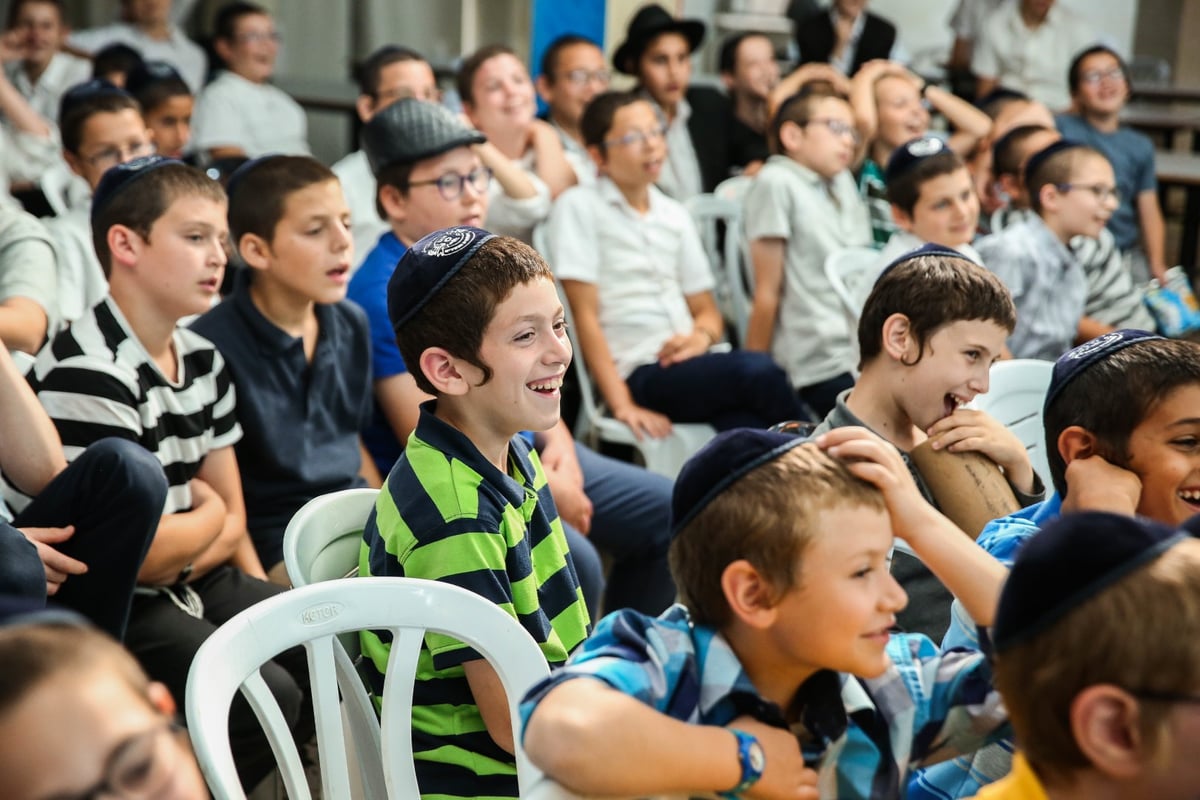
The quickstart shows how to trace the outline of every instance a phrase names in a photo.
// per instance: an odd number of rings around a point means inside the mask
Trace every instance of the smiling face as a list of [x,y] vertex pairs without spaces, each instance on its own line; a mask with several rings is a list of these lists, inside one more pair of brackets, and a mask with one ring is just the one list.
[[288,195],[283,203],[283,214],[275,227],[272,239],[265,249],[263,260],[247,258],[249,265],[264,269],[255,279],[265,281],[304,300],[326,304],[338,302],[345,297],[353,254],[353,241],[350,231],[350,213],[338,180],[327,180],[320,183],[311,184]]
[[640,84],[663,109],[673,110],[685,94],[690,80],[691,70],[690,51],[687,38],[681,33],[669,32],[658,35],[647,45],[637,62],[637,76]]
[[979,199],[969,170],[965,166],[950,173],[936,176],[921,184],[918,198],[911,215],[901,209],[895,208],[896,219],[901,228],[911,232],[924,241],[950,247],[955,247],[970,243],[975,235],[979,214]]
[[[1103,192],[1110,192],[1116,189],[1115,175],[1112,166],[1104,157],[1094,153],[1082,153],[1076,159],[1070,172],[1069,188],[1060,189],[1054,186],[1042,187],[1043,208],[1047,212],[1047,224],[1055,230],[1065,242],[1078,234],[1097,239],[1118,205],[1118,201],[1111,193],[1106,196],[1101,196]],[[1053,198],[1053,206],[1048,202],[1047,195]]]
[[875,95],[878,119],[877,138],[891,151],[907,142],[924,135],[928,129],[930,117],[922,102],[918,89],[910,80],[894,75],[881,77],[875,84]]
[[279,48],[278,35],[273,19],[268,14],[244,14],[236,20],[232,41],[218,40],[218,51],[231,71],[254,83],[264,83],[272,76]]
[[763,102],[780,79],[779,67],[771,40],[762,35],[749,35],[738,44],[735,55],[731,89],[735,93],[745,94]]
[[653,106],[643,99],[620,107],[614,114],[612,124],[605,138],[607,143],[602,151],[594,147],[590,149],[602,173],[608,176],[617,186],[627,190],[637,190],[647,187],[658,180],[666,157],[666,144],[661,121]]
[[893,400],[912,424],[923,431],[975,397],[988,391],[991,367],[1003,350],[1009,332],[997,322],[981,320],[957,320],[944,325],[925,337],[924,353],[917,362],[916,342],[912,337],[904,360],[913,366],[905,367],[893,389]]
[[32,72],[39,73],[46,67],[65,41],[67,29],[57,7],[52,3],[27,0],[22,5],[17,13],[13,30],[26,68]]
[[1074,97],[1084,114],[1110,115],[1118,113],[1128,99],[1129,87],[1120,63],[1112,53],[1100,52],[1086,57],[1080,63],[1078,72],[1080,79]]
[[508,53],[501,53],[483,62],[475,73],[472,83],[472,100],[463,104],[476,128],[488,135],[494,135],[527,130],[534,118],[536,109],[534,87],[527,70],[520,60]]
[[1156,404],[1130,435],[1127,447],[1129,457],[1127,467],[1138,476],[1142,483],[1142,493],[1137,513],[1166,524],[1177,525],[1200,512],[1200,384],[1187,384],[1174,389]]
[[825,668],[866,678],[877,677],[891,664],[885,650],[897,613],[906,606],[907,596],[888,570],[888,555],[893,539],[890,521],[884,510],[844,506],[818,511],[815,529],[821,531],[801,555],[797,584],[783,595],[773,609],[776,619],[768,633],[782,660],[794,665],[802,676]]
[[603,52],[593,44],[582,42],[563,47],[556,57],[553,76],[544,76],[539,81],[539,91],[550,108],[551,116],[557,121],[573,127],[578,125],[587,104],[599,93],[608,90],[609,75]]
[[134,234],[132,241],[137,250],[136,259],[137,278],[143,293],[153,301],[158,312],[166,317],[178,319],[208,310],[219,290],[227,259],[226,246],[229,238],[225,203],[195,195],[184,195],[175,198],[164,213],[153,224],[145,240]]

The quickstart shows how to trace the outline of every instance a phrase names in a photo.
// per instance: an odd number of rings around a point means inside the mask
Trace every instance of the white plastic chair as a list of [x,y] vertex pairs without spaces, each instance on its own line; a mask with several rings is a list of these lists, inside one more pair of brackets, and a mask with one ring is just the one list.
[[873,278],[879,263],[879,252],[869,247],[851,247],[829,253],[823,265],[827,278],[842,304],[843,311],[852,331],[856,330],[861,310],[860,297],[865,297],[863,282]]
[[[311,800],[299,755],[276,701],[259,673],[260,667],[282,651],[302,644],[307,651],[315,715],[323,798],[351,797],[349,769],[343,745],[347,733],[339,704],[340,689],[358,748],[357,766],[368,798],[410,800],[419,796],[414,769],[411,730],[412,688],[422,641],[427,630],[450,635],[473,647],[494,666],[507,695],[513,721],[519,786],[529,788],[542,777],[520,749],[518,704],[527,689],[550,672],[539,647],[523,628],[501,608],[468,590],[435,581],[403,578],[359,578],[328,581],[297,588],[255,604],[226,622],[198,650],[188,676],[185,707],[192,744],[215,800],[245,800],[236,771],[228,734],[229,705],[240,688],[262,723],[280,768],[288,798]],[[370,700],[358,679],[347,680],[334,663],[343,654],[336,635],[366,629],[388,631],[393,638],[386,673],[381,719],[378,723]],[[373,732],[373,737],[361,738],[363,730]]]
[[[696,224],[713,273],[718,304],[723,314],[732,324],[740,342],[744,342],[752,300],[746,277],[747,260],[745,251],[740,201],[715,194],[699,194],[687,200],[685,205]],[[724,224],[724,241],[719,234],[719,222]]]
[[1018,437],[1025,446],[1034,469],[1048,486],[1050,481],[1049,461],[1045,446],[1043,422],[1043,408],[1046,391],[1049,385],[1054,366],[1053,362],[1033,359],[1014,359],[997,362],[991,369],[989,391],[976,397],[973,403],[975,408],[985,411],[1002,423]]
[[335,492],[313,498],[296,512],[285,529],[283,544],[283,555],[286,568],[293,585],[297,587],[323,581],[351,576],[357,572],[362,534],[367,519],[376,502],[379,490],[368,488],[358,488]]
[[[522,794],[523,800],[601,800],[591,795],[580,795],[567,789],[555,781],[547,777],[544,777],[534,785],[530,791]],[[685,795],[662,795],[651,798],[639,798],[639,800],[689,800]]]

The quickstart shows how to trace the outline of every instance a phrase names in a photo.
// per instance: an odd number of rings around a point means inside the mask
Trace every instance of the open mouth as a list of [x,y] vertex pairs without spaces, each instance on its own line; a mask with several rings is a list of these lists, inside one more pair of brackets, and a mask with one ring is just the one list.
[[220,285],[220,278],[215,276],[200,282],[200,286],[207,291],[214,292],[218,290]]
[[949,416],[955,412],[960,406],[964,405],[966,401],[951,393],[947,393],[944,397],[943,406],[943,413],[942,418]]
[[1200,512],[1200,489],[1186,489],[1178,491],[1177,495],[1183,502],[1193,509],[1193,512]]
[[341,264],[336,267],[326,272],[326,275],[335,281],[344,281],[349,274],[350,268],[348,264]]
[[541,381],[528,383],[526,387],[538,394],[551,397],[557,396],[563,384],[563,376],[560,375],[553,378]]

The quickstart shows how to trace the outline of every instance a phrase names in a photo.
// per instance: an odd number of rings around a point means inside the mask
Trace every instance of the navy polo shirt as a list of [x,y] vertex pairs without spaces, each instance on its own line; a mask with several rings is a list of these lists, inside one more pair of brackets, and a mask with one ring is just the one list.
[[265,568],[269,569],[282,560],[282,535],[291,517],[306,501],[325,493],[362,486],[359,432],[370,418],[372,394],[368,324],[363,310],[348,302],[315,306],[320,331],[311,365],[305,358],[303,340],[285,332],[261,314],[250,298],[248,273],[238,274],[232,295],[192,324],[194,329],[212,341],[224,357],[237,391],[237,416],[245,434],[235,449],[242,481],[249,531]]

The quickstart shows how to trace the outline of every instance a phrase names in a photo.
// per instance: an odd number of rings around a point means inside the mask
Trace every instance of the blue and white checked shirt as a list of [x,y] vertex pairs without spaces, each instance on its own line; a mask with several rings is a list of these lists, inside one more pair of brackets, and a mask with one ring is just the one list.
[[727,641],[711,627],[693,625],[685,608],[676,604],[656,619],[627,609],[607,615],[561,670],[531,688],[520,708],[524,729],[538,702],[561,681],[593,676],[675,719],[697,724],[724,726],[743,714],[794,731],[801,742],[806,762],[819,769],[821,796],[846,800],[902,799],[909,766],[946,759],[971,751],[1009,732],[1006,715],[991,682],[990,666],[980,651],[959,650],[942,653],[925,636],[893,635],[887,648],[893,664],[882,676],[868,680],[830,671],[819,672],[799,687],[787,717],[798,721],[788,726],[782,708],[760,697]]

